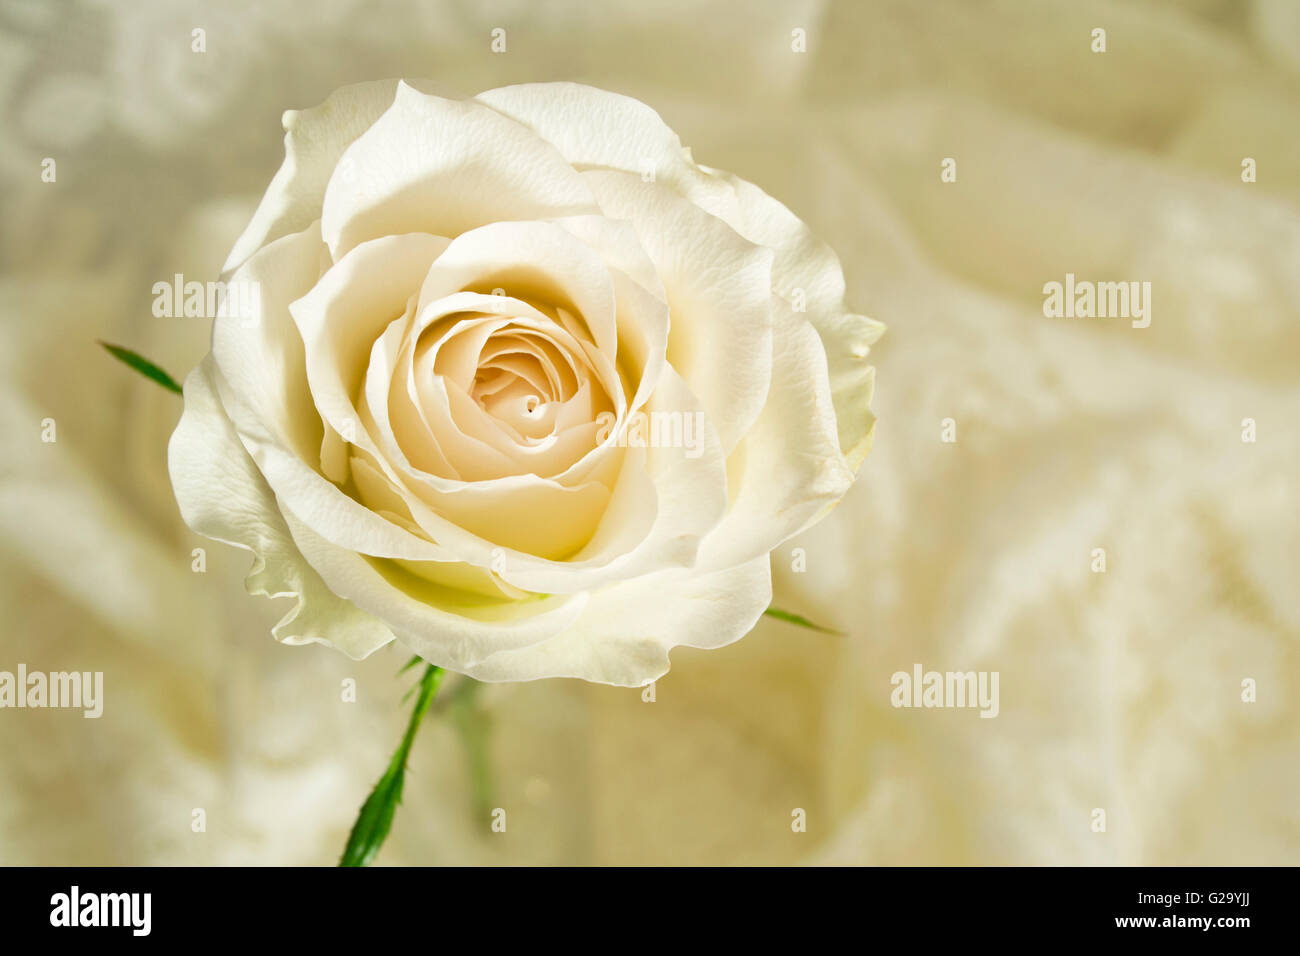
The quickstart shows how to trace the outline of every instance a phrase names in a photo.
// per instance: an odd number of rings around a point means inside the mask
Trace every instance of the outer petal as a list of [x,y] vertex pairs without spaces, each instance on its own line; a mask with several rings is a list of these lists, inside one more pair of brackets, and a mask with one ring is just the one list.
[[402,644],[429,661],[472,676],[477,662],[495,650],[525,647],[553,638],[571,626],[588,602],[585,592],[566,596],[541,596],[529,601],[474,600],[466,591],[453,591],[412,574],[390,562],[373,562],[354,552],[332,544],[287,512],[285,518],[298,547],[333,590],[385,621],[399,637]]
[[393,640],[393,635],[383,623],[334,593],[298,551],[270,489],[241,444],[217,397],[213,360],[209,358],[191,373],[184,385],[184,412],[168,447],[169,470],[180,510],[187,524],[202,535],[253,551],[256,560],[245,582],[250,593],[274,597],[297,597],[297,605],[273,628],[274,637],[288,644],[326,643],[359,660]]
[[621,172],[603,171],[584,172],[606,215],[631,221],[662,278],[670,308],[668,359],[700,399],[729,454],[758,417],[766,400],[772,369],[771,252],[744,239],[734,229],[667,188]]
[[611,169],[653,178],[713,214],[725,218],[734,213],[735,195],[726,183],[702,171],[690,158],[677,136],[651,107],[633,98],[602,89],[568,82],[513,85],[480,93],[475,99],[527,126],[556,147],[565,159],[580,169]]
[[851,488],[855,472],[841,452],[837,436],[837,418],[826,374],[826,355],[815,328],[779,299],[772,310],[776,321],[773,378],[768,400],[762,414],[728,462],[731,505],[725,519],[707,540],[698,560],[701,568],[728,567],[767,553],[820,517]]
[[581,177],[552,146],[523,126],[474,101],[459,101],[426,95],[401,82],[391,107],[345,150],[327,186],[321,215],[323,236],[336,260],[357,244],[368,239],[408,232],[430,232],[451,237],[487,223],[596,212],[592,198]]
[[440,548],[359,504],[325,477],[310,461],[313,454],[319,456],[321,424],[310,398],[304,366],[302,340],[289,313],[289,303],[306,293],[318,271],[323,247],[316,227],[286,236],[261,249],[233,274],[230,281],[248,282],[257,288],[257,322],[246,329],[237,317],[218,317],[214,329],[215,381],[221,401],[243,445],[279,499],[289,502],[295,513],[315,527],[341,539],[340,543],[367,554],[415,560],[450,561],[455,559]]
[[734,213],[723,213],[729,224],[748,240],[775,251],[772,271],[774,292],[789,301],[801,296],[806,302],[806,315],[821,336],[826,353],[841,448],[855,471],[867,453],[875,419],[869,408],[874,384],[874,370],[866,361],[870,348],[885,331],[882,322],[848,312],[844,306],[845,281],[837,255],[786,207],[756,186],[729,174],[714,171],[719,178],[733,187],[738,201]]
[[381,80],[342,87],[316,108],[300,111],[290,110],[283,113],[282,124],[285,130],[285,158],[263,197],[251,221],[235,244],[224,266],[225,273],[235,269],[261,247],[276,239],[305,229],[320,217],[326,186],[346,148],[392,104],[398,80]]
[[642,686],[664,675],[670,668],[669,651],[679,645],[713,650],[746,636],[771,602],[770,559],[765,554],[740,566],[710,573],[686,570],[668,571],[637,578],[594,592],[584,612],[571,627],[553,639],[520,649],[494,653],[468,671],[469,675],[483,681],[512,681],[559,677],[570,677],[620,686]]
[[576,83],[559,82],[514,85],[482,92],[475,99],[525,125],[556,147],[567,161],[581,167],[602,167],[640,174],[647,172],[677,174],[687,166],[680,140],[651,107],[631,97]]

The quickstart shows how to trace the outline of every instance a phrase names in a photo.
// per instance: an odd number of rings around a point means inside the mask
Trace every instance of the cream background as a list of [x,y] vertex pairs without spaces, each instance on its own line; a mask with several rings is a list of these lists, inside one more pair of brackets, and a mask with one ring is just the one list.
[[[1300,5],[1290,0],[686,3],[66,2],[0,0],[0,369],[0,617],[0,669],[104,670],[106,713],[98,722],[60,711],[0,711],[0,863],[331,863],[405,721],[396,651],[356,664],[322,647],[279,647],[268,634],[285,605],[243,595],[247,554],[196,538],[179,520],[166,476],[165,445],[181,403],[102,354],[96,337],[138,348],[181,377],[205,352],[207,322],[151,316],[154,281],[213,277],[281,158],[280,111],[316,104],[338,85],[388,75],[428,76],[471,92],[512,82],[570,78],[632,94],[654,106],[702,161],[755,181],[808,221],[842,256],[853,306],[891,326],[876,350],[878,439],[849,498],[819,526],[774,555],[778,603],[846,629],[838,639],[767,621],[741,643],[714,653],[679,649],[652,705],[632,691],[559,681],[487,688],[496,805],[508,810],[508,833],[486,835],[474,824],[463,752],[445,715],[424,727],[385,863],[1295,863],[1300,861],[1299,604],[1300,336]],[[912,666],[1001,672],[1001,715],[891,709],[889,674]],[[1151,280],[1153,324],[1043,318],[1041,286],[1071,271],[1081,278]],[[939,183],[939,161],[958,158],[958,183]],[[489,53],[489,30],[507,29],[508,53]],[[791,808],[808,810],[809,833],[790,833]],[[1259,183],[1240,182],[1242,156],[1258,160]],[[1094,26],[1107,28],[1109,53],[1088,51]],[[1108,573],[1089,573],[1091,548],[1107,549]],[[1108,809],[1108,833],[1089,831],[1091,808]],[[207,547],[208,573],[192,574],[190,549]],[[57,158],[58,183],[40,182],[42,157]],[[957,419],[958,443],[939,442],[939,422]],[[791,573],[791,546],[806,548],[808,572]],[[1239,701],[1241,678],[1258,681],[1258,703]],[[189,52],[193,27],[207,29],[207,54]],[[790,52],[792,28],[808,30],[808,53]],[[57,419],[58,443],[39,442],[44,417]],[[358,679],[359,703],[340,702],[345,677]],[[1242,418],[1258,421],[1258,443],[1240,442]],[[207,810],[208,832],[190,832],[192,808]]]

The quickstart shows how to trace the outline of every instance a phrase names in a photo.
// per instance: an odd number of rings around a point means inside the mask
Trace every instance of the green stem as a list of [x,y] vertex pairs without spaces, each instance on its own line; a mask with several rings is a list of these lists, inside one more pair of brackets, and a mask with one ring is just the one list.
[[489,757],[490,719],[478,698],[478,692],[482,686],[479,682],[467,679],[447,700],[453,723],[458,731],[464,748],[471,787],[472,816],[486,829],[490,827],[493,785],[491,764]]
[[396,809],[401,800],[407,762],[419,726],[432,703],[445,672],[442,668],[428,664],[418,686],[418,697],[405,733],[386,770],[361,808],[338,866],[366,866],[374,859],[388,835]]

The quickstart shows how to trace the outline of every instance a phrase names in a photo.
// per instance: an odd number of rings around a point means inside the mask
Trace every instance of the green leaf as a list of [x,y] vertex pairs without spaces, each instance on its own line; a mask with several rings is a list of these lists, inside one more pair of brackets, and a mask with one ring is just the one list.
[[366,866],[373,860],[388,835],[396,809],[401,800],[408,758],[418,729],[434,698],[445,672],[442,668],[428,664],[418,686],[419,695],[405,733],[386,770],[361,808],[339,863],[341,867]]
[[769,616],[795,625],[823,633],[838,636],[844,636],[843,632],[821,626],[800,615],[773,607],[769,607],[764,613]]
[[99,340],[99,344],[103,346],[109,353],[136,371],[151,379],[158,384],[178,394],[182,393],[182,387],[166,372],[158,366],[134,351]]

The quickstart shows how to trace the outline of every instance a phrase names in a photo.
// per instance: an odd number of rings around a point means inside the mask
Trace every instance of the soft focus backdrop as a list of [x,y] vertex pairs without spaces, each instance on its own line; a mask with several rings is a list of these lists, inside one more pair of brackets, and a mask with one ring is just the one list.
[[[730,169],[786,202],[840,253],[853,306],[890,326],[877,350],[877,441],[850,496],[824,523],[774,554],[778,603],[848,632],[835,638],[767,620],[745,641],[715,653],[679,649],[651,704],[636,691],[557,681],[485,688],[473,708],[443,708],[423,729],[385,863],[1300,863],[1300,493],[1300,3],[1289,0],[884,0],[880,2],[529,2],[0,0],[0,670],[104,670],[105,713],[0,710],[0,864],[331,863],[405,724],[400,652],[391,648],[358,665],[325,647],[279,647],[268,633],[287,605],[243,594],[248,554],[197,538],[177,518],[164,453],[182,403],[101,352],[98,337],[140,350],[180,377],[205,353],[209,322],[152,317],[153,282],[213,278],[282,157],[281,111],[316,104],[339,85],[384,76],[430,77],[468,94],[513,82],[572,79],[628,93],[654,106],[704,164]],[[912,668],[1000,671],[1001,714],[891,708],[889,676]],[[1083,279],[1151,281],[1152,321],[1044,318],[1042,286],[1070,272]],[[475,798],[467,746],[486,731],[490,791]],[[507,832],[486,832],[488,807],[507,810]],[[944,157],[957,159],[957,183],[939,181]],[[190,570],[194,547],[207,548],[207,573]],[[1107,810],[1107,832],[1091,831],[1092,808]],[[1258,182],[1241,181],[1242,158],[1256,160]],[[807,833],[791,832],[793,808],[807,811]],[[1106,549],[1107,572],[1090,571],[1093,548]],[[192,29],[206,30],[206,53],[191,52]],[[957,442],[940,441],[943,418],[956,421]],[[57,182],[41,182],[44,158],[56,159]],[[1107,30],[1107,53],[1091,52],[1096,27]],[[57,442],[40,441],[44,418],[56,420]],[[341,700],[344,679],[356,678],[358,702]],[[1257,682],[1257,702],[1240,700],[1244,678]],[[506,30],[506,53],[489,49],[496,27]],[[206,811],[207,832],[191,831],[193,809]]]

